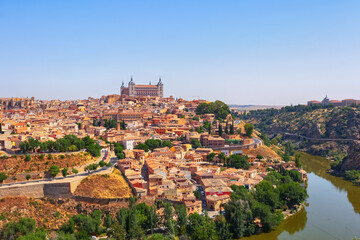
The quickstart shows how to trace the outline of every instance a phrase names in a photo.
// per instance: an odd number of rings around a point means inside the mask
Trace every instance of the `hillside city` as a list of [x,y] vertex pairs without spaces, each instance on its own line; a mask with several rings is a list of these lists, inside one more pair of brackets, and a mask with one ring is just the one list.
[[[167,203],[175,207],[174,218],[180,220],[178,209],[181,205],[189,218],[196,215],[215,220],[218,225],[224,220],[228,232],[225,239],[271,230],[285,218],[301,208],[306,195],[307,173],[300,167],[299,155],[295,155],[292,146],[264,145],[261,134],[255,130],[253,125],[239,120],[226,104],[220,101],[211,102],[204,100],[185,100],[181,98],[163,97],[163,84],[160,78],[157,85],[136,85],[132,78],[127,88],[122,85],[121,94],[117,94],[83,100],[64,101],[56,100],[36,100],[32,98],[1,98],[1,130],[0,141],[1,153],[0,178],[2,183],[0,187],[0,212],[4,220],[0,224],[7,229],[11,221],[32,217],[38,221],[37,226],[56,231],[77,215],[68,211],[47,210],[57,215],[57,219],[46,219],[36,213],[29,214],[27,207],[20,209],[19,201],[26,205],[40,200],[44,206],[55,199],[62,199],[58,207],[66,206],[78,214],[84,213],[79,206],[95,211],[107,206],[107,218],[114,219],[120,207],[131,208],[133,200],[146,206],[158,205],[157,213],[164,227],[160,232],[178,235],[188,235],[193,239],[204,239],[191,236],[194,232],[186,232],[183,228],[186,223],[179,223],[178,230],[169,230]],[[247,211],[252,211],[251,218],[241,223],[231,222],[233,213],[228,212],[232,207],[239,208],[249,196],[255,201]],[[88,231],[83,238],[78,233],[82,231],[80,223],[75,222],[74,229],[63,232],[78,239],[86,239],[91,235],[95,238],[107,231]],[[147,226],[136,234],[123,224],[126,239],[134,239],[146,236],[151,227]],[[240,227],[235,224],[247,224],[251,230]]]

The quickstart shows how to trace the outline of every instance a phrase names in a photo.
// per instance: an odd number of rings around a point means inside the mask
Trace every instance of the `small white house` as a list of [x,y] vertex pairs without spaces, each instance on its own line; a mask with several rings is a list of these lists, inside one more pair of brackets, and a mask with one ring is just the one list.
[[134,139],[124,139],[122,142],[123,145],[126,150],[133,150],[134,148]]

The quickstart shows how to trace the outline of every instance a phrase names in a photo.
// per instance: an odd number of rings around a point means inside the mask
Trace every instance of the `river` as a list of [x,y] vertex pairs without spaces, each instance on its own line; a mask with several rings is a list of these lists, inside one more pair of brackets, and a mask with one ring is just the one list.
[[356,237],[360,238],[360,187],[353,184],[338,177],[332,176],[326,172],[330,167],[329,162],[324,158],[302,153],[301,161],[304,169],[308,172],[308,186],[307,190],[309,196],[306,202],[305,208],[282,222],[276,229],[269,233],[265,233],[241,239],[250,240],[285,240],[289,239],[300,240],[350,240]]

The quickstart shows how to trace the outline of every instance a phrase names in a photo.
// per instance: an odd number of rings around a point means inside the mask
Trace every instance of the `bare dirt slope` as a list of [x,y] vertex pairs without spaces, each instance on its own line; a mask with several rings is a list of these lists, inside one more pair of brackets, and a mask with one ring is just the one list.
[[244,154],[258,156],[256,155],[261,155],[266,158],[273,159],[281,159],[281,158],[275,151],[268,147],[264,145],[258,148],[252,149],[247,149],[243,150]]
[[97,175],[90,176],[84,179],[77,188],[74,195],[98,198],[127,198],[133,195],[131,189],[127,183],[119,170],[115,169],[111,174]]

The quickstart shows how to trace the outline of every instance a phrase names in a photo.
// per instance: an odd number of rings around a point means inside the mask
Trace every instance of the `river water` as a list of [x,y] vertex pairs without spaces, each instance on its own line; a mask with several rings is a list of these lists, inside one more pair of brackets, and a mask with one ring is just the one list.
[[350,182],[331,175],[326,172],[330,167],[329,162],[324,158],[310,155],[302,153],[301,161],[304,169],[308,172],[308,187],[307,189],[309,197],[306,201],[306,206],[300,211],[282,222],[276,229],[269,233],[254,235],[250,237],[242,238],[248,240],[283,240],[287,239],[302,240],[350,240],[356,237],[360,239],[360,186],[356,186]]

